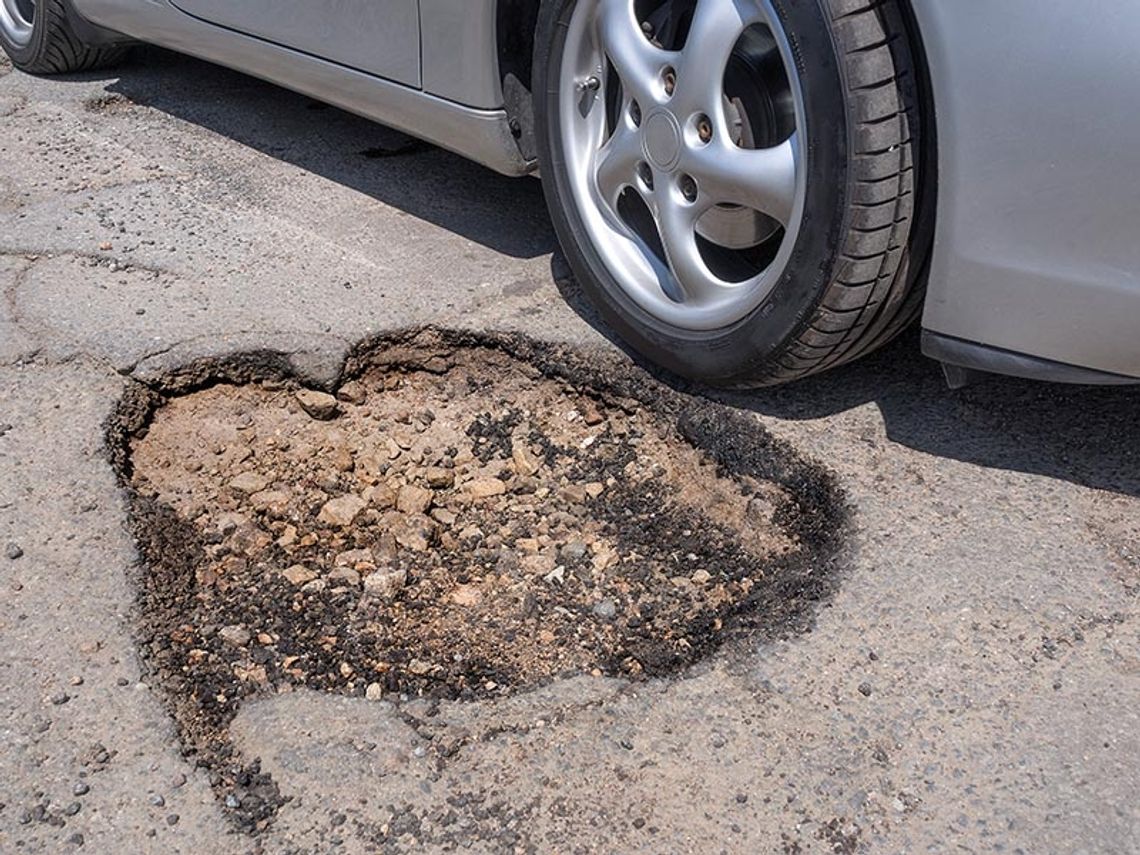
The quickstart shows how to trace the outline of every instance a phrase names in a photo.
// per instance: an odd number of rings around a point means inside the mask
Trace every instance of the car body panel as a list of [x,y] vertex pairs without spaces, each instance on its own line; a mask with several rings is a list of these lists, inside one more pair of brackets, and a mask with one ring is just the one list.
[[[929,66],[938,145],[937,223],[923,323],[929,342],[954,344],[927,348],[935,358],[971,360],[973,367],[1014,372],[1022,354],[1034,365],[1032,376],[1048,376],[1051,365],[1074,366],[1086,371],[1054,371],[1058,379],[1140,377],[1140,241],[1133,237],[1140,214],[1136,177],[1140,163],[1140,116],[1134,108],[1140,61],[1134,42],[1140,31],[1140,6],[1112,0],[1091,0],[1078,8],[1031,0],[908,0]],[[498,0],[419,0],[420,33],[400,49],[399,72],[361,57],[359,44],[350,56],[317,45],[305,53],[194,18],[164,0],[70,0],[82,16],[95,24],[245,71],[412,133],[512,176],[535,171],[535,162],[520,153],[518,133],[505,109],[496,36]],[[181,4],[223,15],[221,0],[177,0]],[[407,68],[408,45],[420,52],[418,78]],[[396,29],[411,33],[405,17]]]
[[418,0],[422,21],[422,65],[423,87],[426,91],[471,106],[483,108],[500,108],[504,103],[497,58],[496,0]]
[[286,47],[206,22],[180,11],[167,0],[72,0],[75,9],[89,23],[243,71],[314,97],[420,137],[483,164],[506,175],[518,176],[533,172],[535,164],[521,155],[505,109],[478,109]]
[[1136,109],[1140,72],[1140,5],[1116,0],[1090,0],[1077,6],[1028,0],[911,0],[928,58],[938,134],[938,218],[923,326],[935,333],[1043,359],[1112,374],[1140,377],[1140,116]]
[[240,0],[174,0],[174,4],[183,11],[209,22],[414,87],[420,87],[420,20],[417,0]]

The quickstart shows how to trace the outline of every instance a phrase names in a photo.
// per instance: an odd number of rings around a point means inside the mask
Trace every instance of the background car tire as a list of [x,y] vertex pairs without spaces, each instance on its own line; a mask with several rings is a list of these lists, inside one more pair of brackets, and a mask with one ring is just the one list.
[[916,317],[922,305],[921,270],[929,251],[932,231],[930,180],[922,146],[917,72],[901,10],[893,0],[758,0],[775,16],[789,47],[787,75],[796,81],[806,127],[803,149],[802,219],[786,262],[764,298],[743,316],[720,327],[694,329],[668,321],[635,299],[607,261],[605,248],[586,225],[590,213],[575,195],[572,162],[576,154],[567,150],[563,104],[566,86],[567,39],[586,0],[543,0],[536,35],[536,130],[545,191],[553,222],[576,279],[607,322],[637,351],[677,374],[722,386],[762,386],[790,381],[854,359],[889,341]]
[[123,45],[92,45],[85,42],[78,36],[72,26],[63,0],[0,0],[0,44],[18,69],[31,74],[56,74],[91,70],[117,64],[129,49]]

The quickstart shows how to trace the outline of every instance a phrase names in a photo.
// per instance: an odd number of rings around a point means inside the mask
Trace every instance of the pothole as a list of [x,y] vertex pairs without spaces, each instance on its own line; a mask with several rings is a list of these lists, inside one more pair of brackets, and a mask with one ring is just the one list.
[[785,634],[805,627],[814,605],[828,593],[846,515],[832,477],[771,438],[754,420],[714,404],[681,396],[630,369],[517,339],[478,342],[464,336],[431,332],[379,341],[360,351],[336,397],[298,388],[263,355],[191,368],[169,381],[177,391],[128,397],[110,428],[111,448],[131,499],[132,523],[144,560],[139,579],[140,642],[152,683],[162,690],[187,748],[212,769],[215,785],[245,828],[262,828],[281,801],[273,785],[229,749],[226,728],[245,698],[305,687],[374,699],[498,697],[566,676],[588,674],[640,679],[677,673],[731,638]]

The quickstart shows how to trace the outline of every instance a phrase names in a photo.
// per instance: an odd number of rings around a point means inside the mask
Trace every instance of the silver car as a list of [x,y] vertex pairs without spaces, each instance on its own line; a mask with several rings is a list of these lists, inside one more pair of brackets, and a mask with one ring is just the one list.
[[1080,383],[1140,383],[1140,117],[1134,107],[1140,71],[1140,3],[1087,0],[1078,13],[1056,0],[235,0],[0,0],[0,40],[16,66],[31,73],[72,72],[114,62],[134,40],[153,42],[248,72],[409,132],[513,177],[541,173],[552,219],[574,274],[609,324],[643,355],[682,375],[730,387],[777,384],[839,365],[879,347],[921,316],[924,352],[942,362],[955,385],[981,370]]

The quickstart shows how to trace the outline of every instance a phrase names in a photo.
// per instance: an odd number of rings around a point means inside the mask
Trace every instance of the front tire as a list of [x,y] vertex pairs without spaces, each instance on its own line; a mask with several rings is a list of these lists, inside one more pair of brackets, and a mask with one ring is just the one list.
[[77,72],[110,66],[121,60],[128,49],[123,45],[91,45],[82,40],[72,26],[64,0],[0,0],[0,44],[16,68],[31,74],[55,74]]
[[551,216],[574,275],[606,319],[635,349],[677,374],[720,385],[751,386],[782,383],[849,361],[887,342],[915,317],[923,299],[915,275],[929,248],[928,205],[918,206],[920,133],[915,70],[900,9],[890,0],[543,0],[536,37],[536,112],[540,162]]

